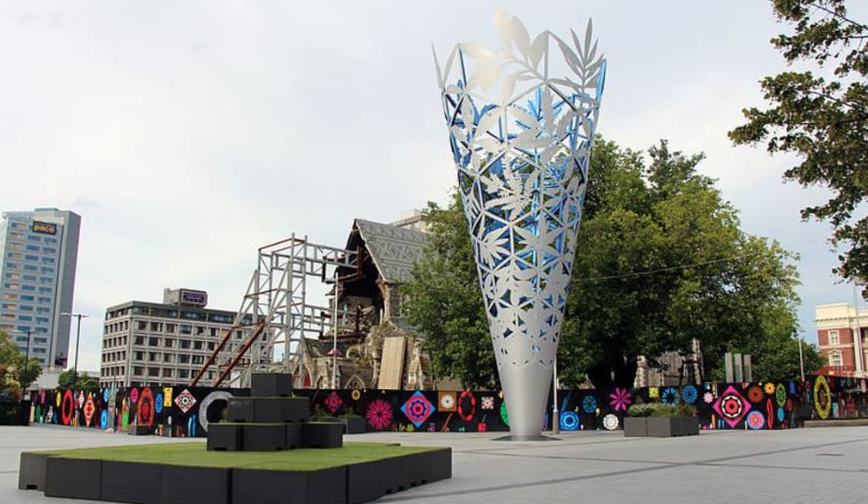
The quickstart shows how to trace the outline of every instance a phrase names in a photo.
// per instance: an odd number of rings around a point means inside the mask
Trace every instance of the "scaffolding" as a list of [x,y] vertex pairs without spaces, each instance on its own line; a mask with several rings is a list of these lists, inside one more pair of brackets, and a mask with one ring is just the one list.
[[[293,362],[302,362],[307,349],[306,339],[322,337],[324,333],[346,324],[348,312],[333,309],[337,305],[338,283],[361,276],[361,250],[354,251],[310,243],[306,236],[302,239],[293,234],[290,238],[258,248],[258,262],[231,328],[227,330],[190,385],[198,385],[212,366],[216,368],[210,386],[249,387],[251,371],[275,371],[292,372]],[[310,278],[332,286],[332,308],[307,304],[307,286]],[[274,354],[282,348],[282,359],[274,360]],[[339,278],[340,273],[350,273]],[[333,313],[338,314],[335,322]]]

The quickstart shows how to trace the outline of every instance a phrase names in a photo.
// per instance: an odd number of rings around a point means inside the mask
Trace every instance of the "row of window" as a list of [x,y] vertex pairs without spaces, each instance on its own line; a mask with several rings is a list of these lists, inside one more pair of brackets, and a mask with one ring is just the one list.
[[12,303],[0,303],[0,309],[11,311],[18,311],[16,310],[31,312],[36,311],[37,313],[46,314],[51,312],[50,308],[41,306],[36,306],[25,304],[20,305]]
[[53,289],[52,287],[42,286],[37,287],[37,286],[30,284],[24,284],[16,282],[4,282],[4,288],[10,290],[20,290],[30,292],[34,292],[38,290],[39,293],[48,294],[52,293]]
[[41,304],[52,304],[52,298],[43,296],[35,297],[32,295],[4,292],[2,296],[2,300],[12,301],[21,300],[19,301],[33,302],[35,301]]
[[[23,266],[23,270],[26,271],[40,272],[44,274],[53,275],[55,271],[53,267],[48,266],[44,266],[40,267],[32,264],[28,264],[24,263]],[[19,264],[15,262],[7,262],[5,266],[6,270],[15,270],[19,269]]]
[[[7,244],[9,250],[15,251],[20,250],[25,250],[31,252],[41,252],[41,253],[54,255],[57,253],[57,249],[53,247],[42,247],[35,245],[25,245],[21,243],[13,242]],[[39,260],[39,258],[31,259],[29,258],[34,256],[25,255],[25,260]],[[53,263],[55,258],[47,257],[43,257],[43,259],[51,259]],[[12,257],[11,252],[7,257]]]
[[20,314],[2,313],[0,316],[0,320],[7,321],[11,321],[34,322],[34,321],[38,324],[45,324],[49,323],[50,319],[46,317],[44,317]]
[[[138,320],[133,326],[136,331],[144,331],[165,334],[196,335],[201,336],[218,337],[225,334],[226,328],[210,327],[186,324],[180,324]],[[123,322],[104,324],[104,335],[113,334],[127,331],[129,328],[128,320]],[[236,330],[236,338],[240,339],[243,338],[244,331],[240,330]]]

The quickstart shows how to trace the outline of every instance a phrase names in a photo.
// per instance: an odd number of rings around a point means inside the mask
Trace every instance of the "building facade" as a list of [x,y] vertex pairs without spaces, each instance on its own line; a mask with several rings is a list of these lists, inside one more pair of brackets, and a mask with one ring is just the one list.
[[0,330],[11,334],[22,353],[27,353],[38,360],[44,368],[50,365],[65,366],[69,355],[70,318],[61,314],[72,312],[81,219],[76,213],[52,208],[39,208],[32,211],[16,212],[4,212],[0,221],[0,304]]
[[[173,290],[165,289],[163,303],[132,301],[109,307],[106,311],[102,347],[100,386],[185,385],[192,381],[229,331],[229,337],[237,342],[244,341],[250,334],[249,327],[234,326],[236,312],[207,308],[207,292],[184,289]],[[202,378],[201,385],[210,387],[219,375],[222,361],[218,355],[217,366],[212,366]],[[241,324],[249,324],[250,320],[243,320]],[[249,360],[240,365],[250,365]]]
[[868,377],[866,370],[866,363],[868,359],[868,309],[859,309],[847,303],[821,305],[815,306],[815,320],[817,324],[818,332],[817,336],[820,354],[826,359],[826,365],[820,373],[836,376],[862,378]]

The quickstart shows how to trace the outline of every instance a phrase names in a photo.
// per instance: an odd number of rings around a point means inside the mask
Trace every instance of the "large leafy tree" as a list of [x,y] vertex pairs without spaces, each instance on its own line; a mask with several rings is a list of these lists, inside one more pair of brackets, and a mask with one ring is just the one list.
[[774,37],[771,43],[780,50],[787,62],[812,69],[803,71],[789,70],[762,80],[761,86],[768,104],[767,108],[747,108],[743,112],[748,122],[728,133],[736,144],[765,144],[771,154],[782,152],[796,154],[801,162],[785,172],[784,178],[807,186],[818,185],[831,189],[832,197],[824,204],[803,208],[802,217],[829,220],[834,229],[832,243],[849,245],[849,250],[841,256],[836,272],[849,279],[868,278],[868,217],[858,210],[868,195],[868,55],[865,44],[868,39],[868,25],[849,17],[845,0],[772,0],[773,10],[778,19],[791,25],[792,32]]
[[0,331],[0,367],[2,371],[0,374],[0,388],[20,395],[20,391],[26,389],[31,383],[37,379],[41,372],[41,368],[37,359],[32,358],[28,361],[25,355],[21,352],[11,336],[7,333]]
[[79,373],[77,379],[75,370],[69,369],[60,374],[58,378],[58,385],[62,388],[72,388],[74,383],[76,389],[93,389],[98,388],[99,384],[98,379],[90,376],[85,372]]

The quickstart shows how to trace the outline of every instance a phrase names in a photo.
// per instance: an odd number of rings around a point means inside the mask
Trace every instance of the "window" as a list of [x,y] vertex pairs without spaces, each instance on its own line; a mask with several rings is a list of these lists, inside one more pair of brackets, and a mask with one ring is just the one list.
[[843,360],[842,355],[840,351],[834,351],[829,353],[829,360],[830,366],[838,367],[843,365]]
[[172,348],[174,345],[174,340],[172,339],[167,339],[169,338],[165,339],[165,347],[168,348]]
[[40,251],[40,247],[35,245],[27,245],[26,248],[26,250],[31,251],[38,252]]
[[191,341],[189,340],[180,340],[180,348],[185,349],[189,349],[191,346]]
[[840,335],[839,330],[829,330],[828,333],[828,344],[831,345],[839,345],[840,343]]
[[180,369],[178,373],[180,379],[181,378],[189,378],[189,370],[184,369]]
[[159,375],[159,368],[155,368],[149,367],[148,370],[148,376],[151,377],[158,377]]
[[56,253],[56,248],[44,247],[42,249],[44,253],[48,253],[52,254]]
[[28,235],[27,238],[30,241],[37,242],[41,242],[42,240],[41,236],[35,235]]
[[159,338],[154,337],[150,337],[148,341],[148,346],[156,347],[159,346]]
[[165,332],[167,333],[174,334],[176,331],[176,325],[167,323],[165,326]]
[[194,344],[194,349],[197,350],[202,350],[203,348],[203,342],[199,341],[195,341]]
[[137,321],[136,328],[137,330],[141,330],[143,331],[147,329],[147,322],[145,321]]
[[190,335],[192,332],[192,326],[184,324],[179,325],[180,333],[181,334]]
[[142,336],[137,336],[135,339],[134,344],[137,345],[144,345],[144,337]]
[[183,354],[179,355],[179,362],[182,364],[189,364],[190,360],[190,355],[186,354]]

